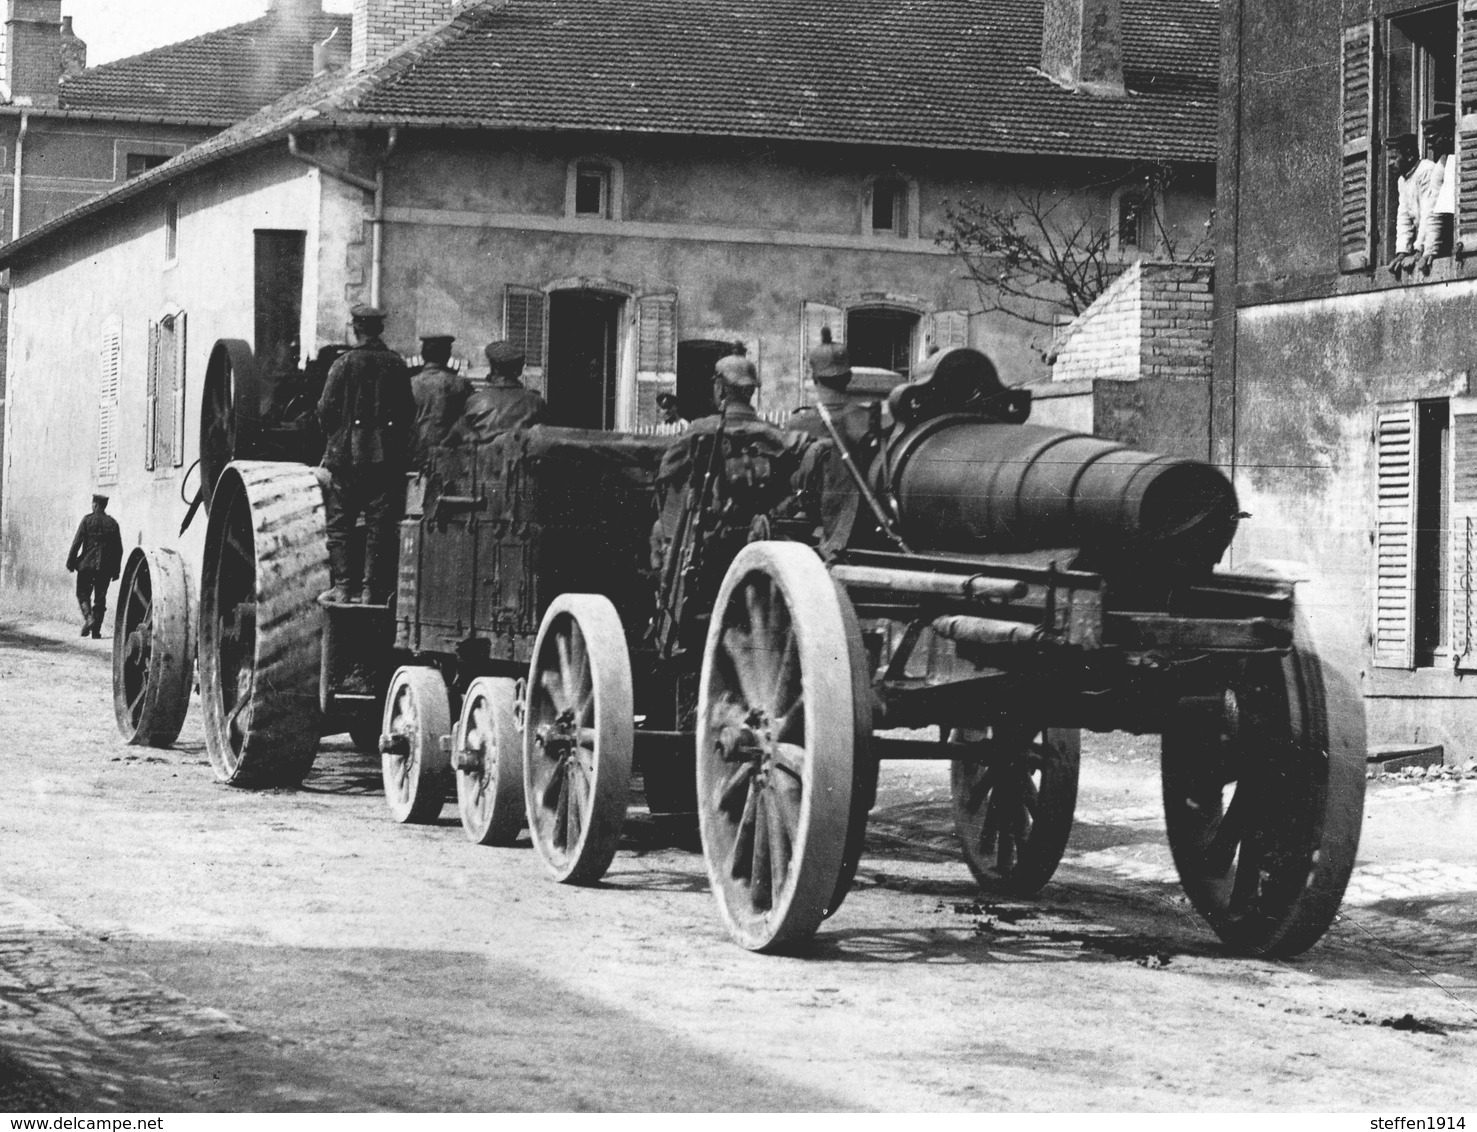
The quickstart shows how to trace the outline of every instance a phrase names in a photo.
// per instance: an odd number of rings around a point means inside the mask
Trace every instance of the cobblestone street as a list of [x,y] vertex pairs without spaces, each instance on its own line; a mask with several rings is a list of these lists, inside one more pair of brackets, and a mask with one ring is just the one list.
[[1471,840],[1477,780],[1372,781],[1363,853],[1342,915],[1323,942],[1293,962],[1229,958],[1182,896],[1163,835],[1154,741],[1113,735],[1088,742],[1074,839],[1056,879],[1036,901],[982,901],[957,855],[942,764],[887,766],[856,889],[804,957],[759,957],[732,947],[717,926],[700,857],[689,842],[635,812],[608,880],[584,891],[548,884],[527,847],[492,851],[467,845],[450,808],[435,827],[397,827],[384,816],[377,763],[330,739],[303,791],[250,793],[212,783],[194,717],[173,751],[123,747],[111,729],[105,647],[66,639],[61,626],[0,627],[0,726],[13,737],[0,814],[10,851],[0,873],[0,1068],[12,1098],[98,1110],[839,1109],[1369,1109],[1423,1103],[1448,1111],[1467,1101],[1477,1020],[1477,861],[1442,847]]

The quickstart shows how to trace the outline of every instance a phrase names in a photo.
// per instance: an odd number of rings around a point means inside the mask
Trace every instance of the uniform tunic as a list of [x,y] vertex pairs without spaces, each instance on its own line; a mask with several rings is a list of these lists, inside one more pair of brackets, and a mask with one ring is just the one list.
[[429,363],[410,380],[417,408],[413,438],[413,462],[422,466],[429,460],[431,452],[445,440],[462,416],[473,387],[469,380],[452,370],[433,363]]
[[461,422],[454,431],[459,439],[469,442],[484,442],[502,432],[543,422],[548,414],[546,402],[540,394],[523,386],[517,378],[496,378],[487,386],[477,390],[468,398]]

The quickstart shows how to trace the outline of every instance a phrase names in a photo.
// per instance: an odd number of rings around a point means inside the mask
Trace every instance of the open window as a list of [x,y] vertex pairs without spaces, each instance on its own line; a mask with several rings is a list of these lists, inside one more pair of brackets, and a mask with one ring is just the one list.
[[603,157],[584,157],[569,163],[566,193],[566,215],[572,218],[592,220],[617,220],[621,218],[622,177],[619,163]]
[[916,312],[888,307],[861,307],[848,310],[846,340],[852,367],[867,367],[891,370],[900,374],[905,380],[910,376],[919,348],[920,317]]
[[900,174],[886,173],[869,179],[864,199],[863,231],[874,236],[888,238],[904,238],[915,235],[918,226],[916,186]]

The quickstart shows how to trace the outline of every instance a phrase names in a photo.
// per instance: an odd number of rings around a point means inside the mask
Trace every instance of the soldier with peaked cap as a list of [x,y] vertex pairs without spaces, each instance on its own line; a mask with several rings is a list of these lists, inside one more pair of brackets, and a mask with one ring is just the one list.
[[548,415],[547,404],[541,395],[525,387],[520,379],[525,360],[523,351],[509,342],[500,340],[489,343],[484,350],[490,369],[488,386],[475,391],[468,399],[462,420],[452,434],[456,440],[471,442],[486,441],[501,432],[546,421]]
[[417,409],[415,425],[413,462],[416,467],[424,467],[434,449],[444,441],[461,418],[473,389],[470,381],[449,367],[452,343],[456,340],[452,335],[435,334],[421,336],[423,366],[410,380]]
[[852,372],[848,354],[844,345],[833,343],[830,327],[822,327],[821,343],[809,353],[808,359],[815,387],[813,404],[796,409],[789,422],[791,428],[803,431],[819,439],[831,438],[815,405],[824,405],[854,458],[864,467],[870,457],[871,414],[867,405],[847,396],[846,391],[851,382]]
[[[319,597],[322,602],[358,601],[366,584],[370,603],[385,604],[391,595],[398,566],[397,525],[404,502],[404,477],[416,415],[416,406],[405,362],[381,340],[386,312],[368,305],[357,305],[350,311],[356,345],[332,363],[318,406],[318,417],[327,441],[322,465],[330,472],[325,491],[326,520],[332,587]],[[368,529],[363,562],[357,562],[351,534],[361,514]]]
[[100,630],[107,606],[107,592],[111,581],[118,576],[122,558],[121,532],[116,521],[106,513],[108,496],[95,493],[92,497],[92,511],[81,520],[68,555],[66,569],[77,573],[76,594],[83,621],[80,635],[101,638]]

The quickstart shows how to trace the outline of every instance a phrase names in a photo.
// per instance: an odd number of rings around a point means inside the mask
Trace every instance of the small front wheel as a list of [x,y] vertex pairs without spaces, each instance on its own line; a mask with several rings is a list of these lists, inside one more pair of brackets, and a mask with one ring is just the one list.
[[380,743],[385,794],[393,820],[402,823],[432,823],[439,815],[450,789],[450,757],[441,744],[451,733],[449,697],[441,672],[429,667],[402,667],[394,673],[386,698]]
[[605,596],[586,594],[563,594],[550,604],[539,629],[529,673],[523,748],[523,776],[528,824],[534,845],[554,879],[562,883],[591,884],[604,875],[615,855],[627,806],[634,744],[633,684],[629,653],[618,611]]
[[453,759],[460,817],[464,829],[471,842],[483,845],[512,845],[517,839],[526,819],[522,769],[522,745],[517,718],[519,694],[516,681],[507,678],[481,677],[473,681],[464,699]]

